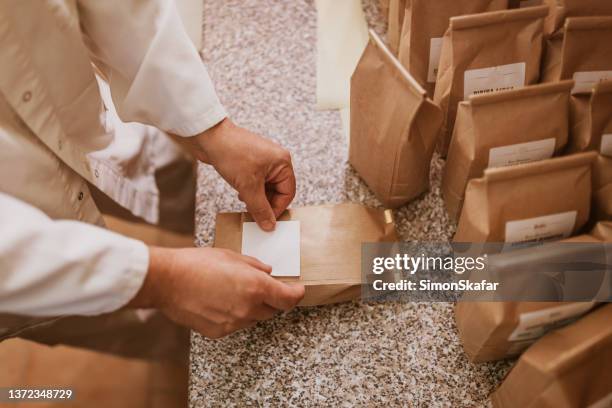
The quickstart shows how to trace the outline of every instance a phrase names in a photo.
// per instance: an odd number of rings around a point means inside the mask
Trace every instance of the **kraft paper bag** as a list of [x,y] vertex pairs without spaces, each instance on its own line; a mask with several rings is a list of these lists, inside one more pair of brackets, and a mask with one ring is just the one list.
[[576,17],[568,18],[563,29],[555,33],[547,39],[542,71],[542,82],[552,82],[567,79],[573,79],[576,83],[573,93],[589,93],[594,85],[603,79],[612,79],[612,49],[610,45],[612,41],[612,16],[604,16],[602,17]]
[[456,242],[503,242],[517,244],[529,242],[538,242],[566,238],[575,234],[588,221],[590,213],[592,186],[592,165],[597,155],[594,151],[507,167],[486,169],[482,178],[473,179],[469,181],[462,210],[454,240]]
[[513,9],[531,7],[538,6],[542,5],[544,0],[509,0],[509,8]]
[[433,97],[443,36],[449,25],[450,17],[507,9],[507,0],[411,0],[406,2],[406,8],[399,46],[399,59],[402,64],[427,91],[429,96]]
[[612,383],[610,376],[612,361],[612,305],[608,304],[595,310],[573,324],[548,334],[528,349],[517,362],[498,389],[492,396],[493,406],[498,408],[511,407],[609,407],[612,402]]
[[573,85],[572,80],[559,83],[529,86],[514,90],[482,95],[471,95],[468,100],[460,103],[453,135],[442,180],[442,193],[450,217],[456,220],[460,212],[466,187],[469,180],[481,176],[486,168],[495,167],[502,167],[547,159],[562,152],[568,137],[569,107],[570,91]]
[[439,108],[426,96],[426,92],[400,64],[376,34],[370,31],[370,40],[352,77],[351,84],[350,136],[349,161],[380,201],[388,208],[395,208],[420,195],[428,189],[430,164],[442,118]]
[[607,242],[612,242],[612,221],[601,221],[603,222],[598,222],[591,232],[590,235],[602,241]]
[[610,156],[599,155],[596,160],[593,171],[593,219],[598,221],[603,220],[612,220],[612,157]]
[[[361,244],[369,242],[394,242],[398,239],[390,210],[370,209],[357,204],[338,204],[291,209],[287,210],[278,220],[283,221],[300,221],[300,230],[301,274],[299,278],[276,278],[283,281],[300,283],[306,286],[305,298],[300,302],[299,306],[311,306],[342,302],[360,298],[362,279],[361,270]],[[217,216],[214,248],[230,249],[240,253],[242,242],[242,223],[252,219],[245,213],[221,213]]]
[[401,31],[403,23],[406,5],[407,0],[389,0],[388,28],[387,37],[389,47],[393,54],[397,55],[399,48]]
[[480,94],[513,89],[537,83],[539,79],[543,37],[542,32],[543,20],[549,9],[545,6],[540,6],[514,10],[498,11],[451,18],[449,28],[444,35],[437,80],[434,95],[434,102],[438,103],[445,114],[438,149],[444,157],[447,152],[454,125],[458,103],[473,94]]
[[[464,350],[471,362],[481,362],[494,361],[517,356],[550,330],[566,325],[589,311],[595,304],[591,302],[457,302],[455,309],[455,321]],[[600,241],[591,238],[591,243]]]
[[566,152],[570,153],[591,150],[598,150],[602,155],[612,156],[612,81],[606,81],[596,84],[591,94],[580,94],[572,95],[570,102],[570,118],[571,122],[570,133],[570,138]]
[[380,14],[384,19],[388,20],[389,14],[389,10],[390,0],[379,0],[379,4]]
[[544,3],[549,6],[550,11],[545,22],[545,33],[550,34],[556,32],[563,27],[566,18],[570,17],[591,16],[599,16],[612,15],[612,3],[608,0],[544,0]]

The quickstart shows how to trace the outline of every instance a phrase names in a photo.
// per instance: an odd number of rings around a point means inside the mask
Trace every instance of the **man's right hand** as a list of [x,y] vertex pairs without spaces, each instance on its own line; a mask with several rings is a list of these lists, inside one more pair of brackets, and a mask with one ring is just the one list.
[[304,296],[304,285],[290,285],[276,280],[270,276],[271,268],[254,258],[242,255],[229,250],[209,248],[172,249],[166,248],[150,247],[150,264],[148,274],[140,290],[127,306],[138,308],[157,308],[177,323],[189,327],[210,338],[219,338],[240,329],[252,326],[258,321],[270,319],[279,312],[291,310]]

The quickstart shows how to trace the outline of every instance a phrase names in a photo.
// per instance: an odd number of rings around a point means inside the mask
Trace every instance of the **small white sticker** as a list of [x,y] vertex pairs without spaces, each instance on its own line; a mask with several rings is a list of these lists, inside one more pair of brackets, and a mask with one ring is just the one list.
[[525,62],[510,64],[506,65],[480,69],[468,70],[464,72],[464,99],[467,99],[472,93],[476,95],[508,90],[522,87],[525,85],[526,67]]
[[522,313],[519,317],[519,324],[507,339],[512,342],[518,341],[521,342],[538,339],[551,330],[564,326],[568,324],[594,307],[595,302],[586,302],[584,303],[572,303],[551,308],[526,313]]
[[567,238],[572,234],[576,222],[577,211],[566,212],[527,219],[507,222],[505,228],[505,243],[518,243],[537,242]]
[[612,134],[604,134],[601,139],[600,152],[603,155],[612,157]]
[[547,159],[553,157],[556,142],[555,138],[548,138],[548,139],[516,144],[493,148],[489,150],[489,156],[488,167],[502,167],[526,163]]
[[255,222],[247,222],[243,223],[242,237],[242,254],[254,257],[271,266],[272,270],[271,276],[283,276],[300,277],[300,221],[277,221],[275,230],[271,232],[267,232],[260,229]]
[[612,69],[607,71],[598,71],[578,72],[574,73],[573,78],[575,83],[572,90],[572,94],[584,93],[591,93],[593,89],[598,83],[603,81],[612,80]]
[[532,7],[542,5],[542,0],[521,0],[519,4],[520,9],[521,8]]
[[431,83],[435,83],[437,78],[438,69],[440,60],[441,50],[443,42],[443,38],[430,38],[430,51],[429,56],[428,75],[427,82]]

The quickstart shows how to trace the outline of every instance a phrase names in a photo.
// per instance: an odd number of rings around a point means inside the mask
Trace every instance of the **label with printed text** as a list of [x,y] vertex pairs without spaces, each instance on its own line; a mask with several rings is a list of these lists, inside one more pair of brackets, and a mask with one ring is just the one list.
[[539,338],[551,330],[566,325],[576,318],[582,315],[594,307],[595,302],[586,302],[584,303],[574,303],[527,313],[522,313],[519,317],[519,323],[508,339],[510,341],[521,341],[534,340]]
[[574,86],[572,90],[572,94],[585,93],[590,93],[593,89],[598,83],[603,81],[612,80],[612,69],[607,71],[598,71],[578,72],[574,73],[573,78],[574,82]]
[[526,70],[526,64],[523,62],[518,63],[479,69],[467,70],[464,74],[464,99],[466,99],[471,95],[477,95],[515,89],[525,86]]
[[572,234],[574,228],[577,215],[576,210],[567,212],[526,219],[507,222],[505,228],[505,242],[510,243],[522,243],[546,241],[567,238]]
[[429,56],[428,75],[427,82],[432,83],[436,82],[441,53],[443,38],[430,38],[430,51]]
[[489,156],[488,167],[502,167],[526,163],[547,159],[553,157],[556,141],[554,137],[542,140],[516,144],[493,148],[489,150]]

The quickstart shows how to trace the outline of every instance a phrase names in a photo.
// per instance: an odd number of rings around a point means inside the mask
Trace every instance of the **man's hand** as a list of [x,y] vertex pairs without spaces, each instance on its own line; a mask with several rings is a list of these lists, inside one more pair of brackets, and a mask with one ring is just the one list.
[[304,287],[300,285],[289,285],[276,280],[269,275],[271,268],[254,258],[242,255],[229,250],[205,248],[173,249],[150,247],[150,268],[141,289],[128,305],[128,307],[160,309],[164,314],[177,323],[189,327],[210,338],[219,338],[240,329],[252,326],[258,321],[272,318],[277,312],[291,310],[304,297]]
[[296,190],[296,182],[289,152],[276,143],[272,141],[233,124],[229,119],[225,119],[217,125],[197,136],[182,139],[183,143],[204,163],[211,164],[228,183],[238,191],[240,200],[245,202],[248,211],[263,230],[270,231],[274,229],[276,220],[288,206],[294,198]]

